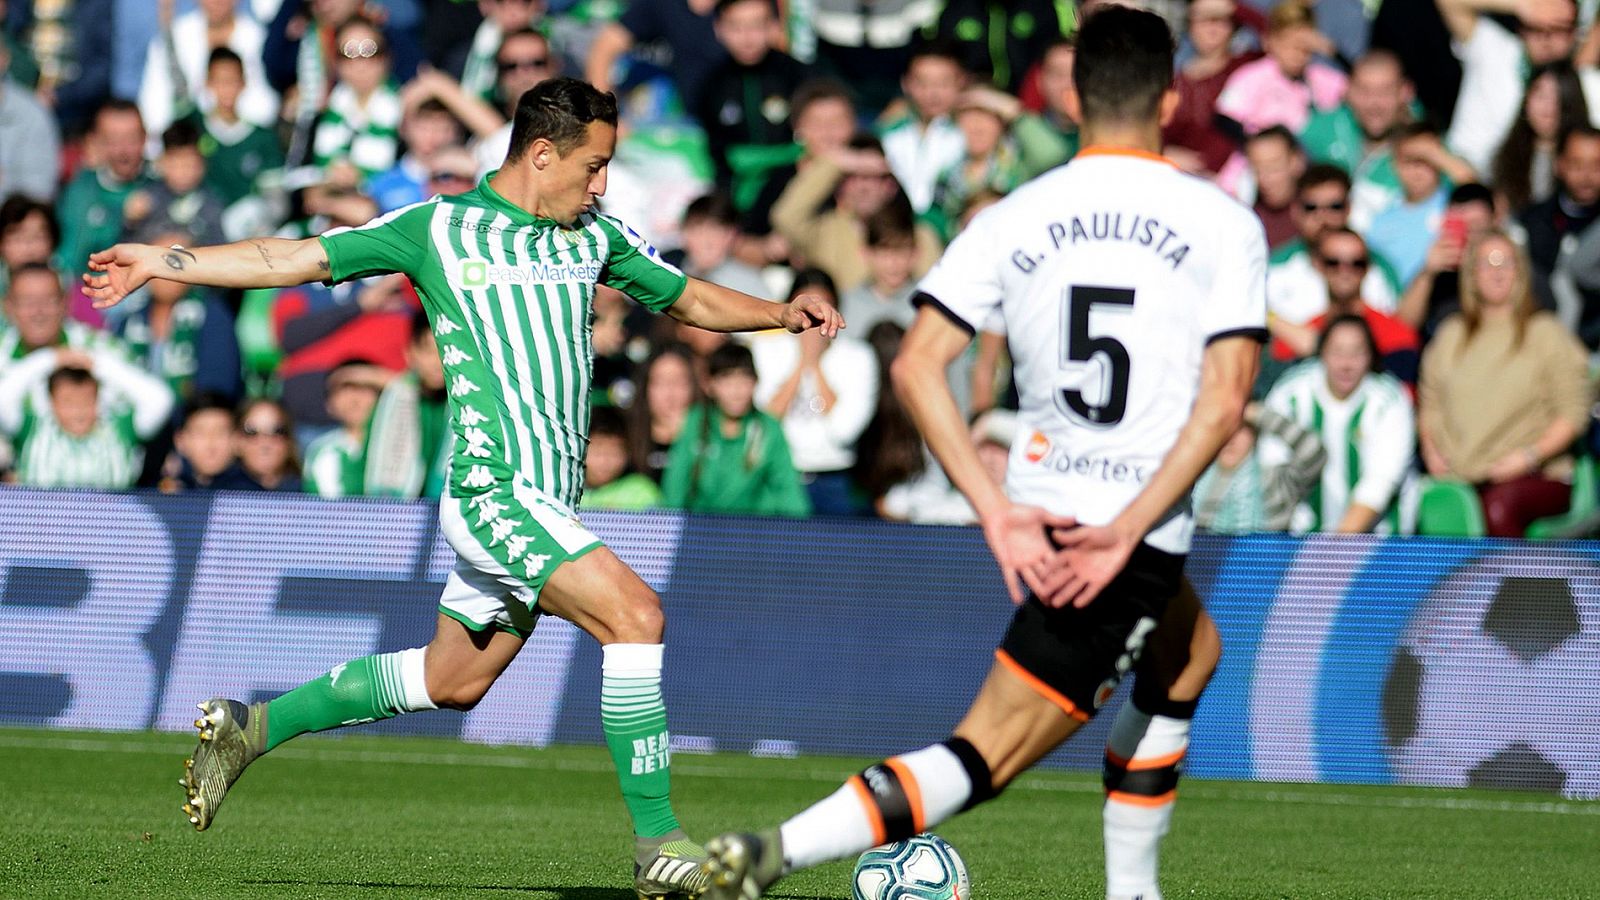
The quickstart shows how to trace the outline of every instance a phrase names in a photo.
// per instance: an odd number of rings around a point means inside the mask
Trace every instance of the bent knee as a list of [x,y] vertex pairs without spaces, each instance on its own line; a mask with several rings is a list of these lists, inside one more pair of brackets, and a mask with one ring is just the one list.
[[653,644],[661,643],[664,633],[665,617],[660,600],[654,591],[646,590],[620,604],[613,621],[608,624],[616,642]]

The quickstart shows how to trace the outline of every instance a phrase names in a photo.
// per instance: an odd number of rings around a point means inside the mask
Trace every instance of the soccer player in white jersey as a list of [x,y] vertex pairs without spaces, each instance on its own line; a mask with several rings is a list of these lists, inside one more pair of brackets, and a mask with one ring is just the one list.
[[[1074,77],[1085,148],[1073,161],[1040,177],[978,215],[919,286],[919,313],[892,368],[895,386],[953,482],[971,500],[1018,609],[981,691],[951,739],[871,766],[821,802],[765,833],[723,835],[708,844],[709,899],[751,900],[784,874],[916,834],[992,796],[1090,719],[1127,672],[1137,672],[1133,695],[1112,726],[1105,758],[1107,897],[1157,899],[1157,851],[1168,824],[1193,709],[1221,651],[1217,633],[1181,577],[1192,529],[1188,492],[1241,421],[1265,332],[1265,239],[1256,217],[1211,185],[1181,173],[1161,156],[1161,125],[1178,103],[1171,85],[1173,39],[1161,17],[1123,6],[1106,6],[1088,16],[1078,36]],[[1012,448],[1004,487],[991,481],[975,454],[943,373],[996,308],[1006,320],[1021,393],[1020,436]]]
[[558,615],[588,632],[603,645],[602,721],[636,833],[635,886],[641,898],[700,893],[703,851],[683,834],[669,802],[669,744],[661,690],[663,616],[658,596],[578,521],[574,512],[581,492],[588,424],[592,352],[588,323],[596,284],[607,284],[685,323],[716,331],[817,328],[830,337],[844,324],[834,308],[817,295],[774,304],[682,275],[626,225],[596,210],[616,141],[616,99],[579,80],[555,78],[527,91],[518,102],[507,161],[470,191],[406,206],[356,229],[338,229],[310,240],[254,239],[223,246],[191,249],[122,244],[93,255],[86,283],[99,306],[110,306],[151,278],[236,288],[289,286],[317,280],[335,282],[396,271],[410,276],[432,321],[448,386],[454,452],[440,512],[442,530],[459,558],[443,589],[435,638],[425,647],[355,659],[265,704],[215,698],[201,703],[200,742],[184,778],[190,822],[204,831],[235,778],[259,755],[300,734],[436,707],[471,709],[512,661],[542,614]]

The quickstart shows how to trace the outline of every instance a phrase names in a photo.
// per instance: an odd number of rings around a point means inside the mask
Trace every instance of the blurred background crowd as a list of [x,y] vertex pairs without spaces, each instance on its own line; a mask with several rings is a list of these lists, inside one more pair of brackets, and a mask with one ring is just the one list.
[[[584,506],[778,515],[871,515],[934,524],[972,521],[886,384],[887,365],[912,319],[915,283],[976,212],[1079,151],[1071,106],[1074,30],[1095,0],[48,0],[0,3],[0,290],[0,469],[8,482],[45,487],[268,490],[402,498],[439,495],[450,448],[442,369],[415,292],[403,277],[242,293],[155,282],[115,309],[95,311],[78,286],[88,255],[119,240],[200,245],[267,233],[302,238],[472,185],[503,160],[516,98],[546,77],[575,75],[618,93],[623,119],[604,203],[690,274],[780,301],[805,288],[834,298],[850,325],[839,339],[769,333],[731,339],[652,316],[606,288],[594,299],[595,397]],[[1247,421],[1194,492],[1201,527],[1227,532],[1578,533],[1596,508],[1592,364],[1600,325],[1600,0],[1149,0],[1178,38],[1177,110],[1166,130],[1168,159],[1255,209],[1273,250],[1267,280],[1271,338]],[[997,322],[949,372],[976,447],[997,474],[1033,437],[1019,432],[1003,327]]]

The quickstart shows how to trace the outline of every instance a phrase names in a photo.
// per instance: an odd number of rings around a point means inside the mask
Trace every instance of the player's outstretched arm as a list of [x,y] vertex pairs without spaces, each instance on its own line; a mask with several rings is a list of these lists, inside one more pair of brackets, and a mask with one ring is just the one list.
[[1013,504],[981,463],[951,389],[947,374],[950,363],[962,354],[972,337],[934,308],[924,305],[904,339],[890,371],[894,389],[953,485],[963,493],[978,514],[986,539],[1000,567],[1013,602],[1023,602],[1022,582],[1037,592],[1041,589],[1043,568],[1053,559],[1054,549],[1047,540],[1047,528],[1071,526],[1071,520],[1034,507]]
[[1066,564],[1052,570],[1043,600],[1056,608],[1069,604],[1084,607],[1122,570],[1134,548],[1192,487],[1242,421],[1259,362],[1261,344],[1255,337],[1224,337],[1208,345],[1203,358],[1200,390],[1189,417],[1156,473],[1128,506],[1107,526],[1057,530],[1054,535],[1063,548],[1058,558]]
[[295,240],[275,238],[256,238],[229,244],[196,248],[170,247],[125,243],[91,254],[88,273],[83,276],[85,287],[96,308],[111,307],[154,277],[189,284],[228,288],[286,287],[328,278],[330,269],[327,255],[318,239]]
[[808,293],[802,294],[789,303],[773,303],[732,289],[690,277],[683,293],[667,310],[672,317],[687,324],[717,332],[755,331],[782,328],[796,334],[817,327],[826,337],[834,337],[845,324],[837,309],[819,295]]

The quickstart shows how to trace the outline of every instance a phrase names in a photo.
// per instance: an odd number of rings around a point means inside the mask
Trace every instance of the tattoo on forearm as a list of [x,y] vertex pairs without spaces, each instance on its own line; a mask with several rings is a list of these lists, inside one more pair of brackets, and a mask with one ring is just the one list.
[[252,239],[248,241],[258,252],[264,263],[269,270],[273,270],[275,268],[269,252],[264,242],[258,239]]
[[181,271],[185,269],[187,262],[197,262],[195,255],[190,251],[180,246],[174,245],[162,257],[164,263],[171,269],[175,271]]

